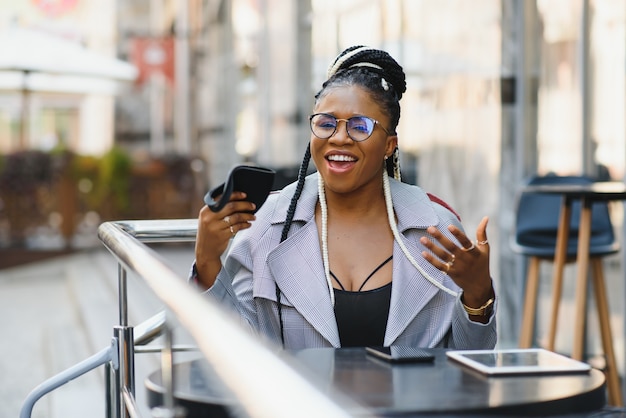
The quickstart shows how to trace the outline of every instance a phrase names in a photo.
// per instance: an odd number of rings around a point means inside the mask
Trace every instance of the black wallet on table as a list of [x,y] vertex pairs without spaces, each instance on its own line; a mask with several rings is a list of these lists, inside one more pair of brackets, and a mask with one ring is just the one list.
[[[214,188],[207,193],[204,198],[204,202],[212,211],[217,212],[223,208],[230,199],[231,194],[235,191],[245,192],[247,196],[246,200],[254,203],[256,206],[255,212],[260,208],[267,198],[272,189],[275,173],[273,170],[261,167],[244,165],[240,165],[233,168],[230,172],[226,182]],[[221,195],[218,201],[214,200]]]

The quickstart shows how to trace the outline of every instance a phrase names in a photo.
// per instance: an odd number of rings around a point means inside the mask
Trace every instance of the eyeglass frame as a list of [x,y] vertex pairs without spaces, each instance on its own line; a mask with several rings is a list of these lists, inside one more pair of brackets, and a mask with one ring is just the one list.
[[[368,139],[373,135],[376,125],[380,126],[389,137],[395,135],[388,130],[377,120],[373,118],[363,115],[353,116],[347,119],[338,118],[333,115],[328,113],[320,112],[321,113],[316,113],[309,116],[309,123],[311,132],[319,139],[327,140],[337,133],[338,126],[340,121],[345,121],[346,133],[351,140],[357,142],[362,142]],[[374,128],[371,132],[366,138],[358,140],[352,137],[348,129],[348,122],[355,118],[364,118],[369,120],[374,123]],[[337,122],[333,131],[329,136],[325,137],[321,137],[316,134],[313,130],[313,118],[320,115],[324,115],[333,118]]]

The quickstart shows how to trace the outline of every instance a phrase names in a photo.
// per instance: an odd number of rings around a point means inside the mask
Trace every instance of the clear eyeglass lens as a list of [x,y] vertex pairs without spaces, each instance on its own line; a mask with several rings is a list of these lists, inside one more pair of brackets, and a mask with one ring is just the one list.
[[311,120],[311,129],[315,135],[322,139],[326,139],[333,135],[336,129],[337,125],[337,119],[330,115],[319,114],[314,116]]
[[366,117],[353,117],[348,119],[347,126],[348,133],[351,138],[357,141],[365,140],[372,134],[374,126],[374,122],[370,119]]
[[[362,116],[356,116],[348,119],[346,123],[347,132],[350,138],[356,141],[363,141],[371,136],[375,123],[372,119]],[[321,114],[317,114],[311,120],[311,128],[313,133],[318,137],[322,139],[328,139],[334,134],[337,128],[338,122],[337,118],[331,115]]]

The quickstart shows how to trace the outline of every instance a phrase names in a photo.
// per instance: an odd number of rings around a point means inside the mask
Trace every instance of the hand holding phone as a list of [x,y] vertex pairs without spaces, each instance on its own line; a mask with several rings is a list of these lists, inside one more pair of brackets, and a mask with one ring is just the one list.
[[[226,182],[216,187],[207,193],[204,198],[205,204],[214,212],[219,212],[228,202],[233,191],[245,192],[247,196],[246,200],[255,204],[256,208],[255,212],[260,208],[267,198],[272,188],[275,174],[273,170],[261,167],[240,165],[233,168],[230,172]],[[219,196],[222,196],[216,201]]]

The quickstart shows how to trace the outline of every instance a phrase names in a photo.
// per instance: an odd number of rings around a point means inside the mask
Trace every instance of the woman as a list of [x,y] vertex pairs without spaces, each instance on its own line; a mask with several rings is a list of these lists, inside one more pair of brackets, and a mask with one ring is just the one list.
[[[475,241],[466,236],[456,215],[442,202],[417,187],[399,182],[398,137],[395,131],[400,117],[399,100],[406,89],[405,75],[400,65],[386,52],[362,46],[346,48],[329,67],[328,78],[316,96],[314,111],[310,118],[311,136],[297,182],[270,196],[255,216],[248,212],[255,207],[240,193],[233,193],[231,200],[221,211],[214,213],[204,206],[200,211],[193,278],[208,294],[232,307],[253,329],[290,349],[331,346],[402,345],[467,349],[491,348],[496,344],[495,297],[489,270],[489,246],[486,233],[487,218],[483,219],[477,229]],[[305,176],[312,157],[318,172]],[[221,256],[233,236],[233,242],[222,263]]]

